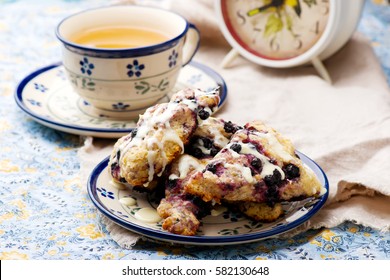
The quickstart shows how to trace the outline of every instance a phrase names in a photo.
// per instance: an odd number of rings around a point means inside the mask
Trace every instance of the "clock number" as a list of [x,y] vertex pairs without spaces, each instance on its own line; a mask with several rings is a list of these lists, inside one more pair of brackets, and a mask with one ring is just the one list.
[[316,21],[314,28],[315,29],[311,29],[311,31],[315,33],[317,36],[319,33],[319,21]]
[[241,10],[238,10],[236,13],[237,17],[242,20],[238,22],[239,24],[244,25],[245,25],[246,21],[246,19],[244,15],[243,15]]
[[274,51],[279,51],[280,47],[279,43],[276,41],[276,37],[273,37],[270,41],[269,45],[271,50]]
[[294,40],[294,46],[296,50],[298,50],[302,48],[303,44],[302,40],[296,37]]
[[323,15],[327,15],[329,12],[329,7],[327,6],[323,6],[321,9],[322,16]]
[[262,32],[262,29],[255,27],[253,29],[252,44],[256,44],[256,39],[257,39],[260,32]]

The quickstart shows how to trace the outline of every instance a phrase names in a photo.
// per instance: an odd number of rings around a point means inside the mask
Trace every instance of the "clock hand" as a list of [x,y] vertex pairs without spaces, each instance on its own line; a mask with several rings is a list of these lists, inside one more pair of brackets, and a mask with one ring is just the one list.
[[274,8],[280,7],[284,4],[284,0],[272,0],[270,3],[265,5],[248,11],[247,14],[249,16],[253,16],[268,9],[272,7],[276,7]]
[[265,5],[248,11],[247,14],[249,16],[253,16],[266,10],[272,7],[277,8],[279,8],[283,6],[283,5],[287,5],[292,7],[298,16],[299,18],[301,14],[301,10],[300,1],[298,0],[272,0],[270,3]]
[[299,18],[301,14],[301,10],[300,1],[298,0],[294,2],[297,2],[295,3],[291,3],[294,5],[291,5],[294,9],[296,13],[298,16]]

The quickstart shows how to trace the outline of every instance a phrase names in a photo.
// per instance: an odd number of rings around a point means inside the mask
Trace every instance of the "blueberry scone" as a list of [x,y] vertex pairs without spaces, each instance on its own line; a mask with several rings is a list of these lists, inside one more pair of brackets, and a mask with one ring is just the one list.
[[272,206],[274,202],[289,201],[310,197],[320,196],[324,191],[322,186],[313,172],[303,164],[296,154],[291,141],[281,136],[278,132],[259,121],[255,121],[236,131],[227,146],[220,151],[207,165],[204,170],[193,173],[186,183],[185,192],[201,197],[205,201],[211,201],[215,203],[220,203],[224,201],[231,203],[248,202],[266,203]]
[[162,189],[153,187],[157,185],[164,187],[164,194],[157,209],[158,214],[164,219],[162,227],[169,232],[182,235],[195,235],[201,223],[201,218],[210,213],[215,205],[223,204],[240,211],[253,220],[271,222],[283,215],[281,202],[298,200],[308,197],[316,197],[322,195],[325,191],[312,170],[305,166],[296,154],[292,143],[272,128],[259,121],[251,122],[242,127],[228,121],[211,117],[219,102],[219,97],[215,92],[207,93],[198,90],[186,89],[174,94],[169,103],[159,104],[148,109],[141,115],[136,127],[130,134],[119,139],[115,145],[110,157],[109,171],[114,180],[132,185],[136,189],[151,192],[158,191]]
[[176,234],[187,235],[195,235],[200,225],[200,219],[211,211],[211,204],[205,202],[197,196],[186,193],[183,186],[190,177],[192,173],[203,170],[209,160],[213,158],[229,141],[237,126],[230,122],[210,117],[200,123],[194,133],[189,143],[185,148],[186,154],[181,155],[178,159],[173,162],[166,172],[165,189],[165,198],[162,199],[157,209],[158,213],[164,220],[162,225],[163,229]]
[[183,187],[190,174],[197,171],[203,170],[207,163],[207,159],[198,159],[187,154],[183,154],[176,160],[175,160],[167,170],[167,177],[165,181],[165,198],[162,199],[157,209],[158,214],[164,219],[162,226],[164,229],[172,233],[183,235],[195,235],[200,225],[199,219],[210,213],[211,204],[205,202],[198,197],[185,192]]
[[[229,121],[227,122],[221,119],[210,117],[199,125],[185,151],[193,152],[193,156],[186,154],[181,155],[177,160],[175,160],[167,171],[167,177],[165,187],[165,198],[162,199],[157,209],[158,213],[164,220],[162,225],[164,229],[175,234],[188,235],[195,235],[200,225],[200,219],[212,210],[212,204],[204,202],[199,196],[193,195],[185,191],[184,187],[194,172],[202,171],[218,152],[229,143],[231,137],[235,131],[242,128]],[[275,220],[283,214],[283,210],[280,204],[269,205],[265,203],[243,202],[236,205],[236,208],[247,216],[257,221],[261,221],[270,222]]]
[[[161,200],[157,210],[158,214],[164,219],[162,227],[169,232],[182,235],[195,235],[200,225],[200,219],[209,214],[213,208],[212,203],[204,201],[198,196],[187,193],[184,188],[191,175],[195,172],[204,170],[211,158],[198,159],[187,154],[183,154],[171,164],[167,171],[168,176],[165,185],[165,197]],[[266,203],[248,202],[241,202],[236,205],[232,205],[237,210],[241,212],[253,220],[265,222],[272,222],[279,218],[284,212],[280,203],[274,203],[272,206]]]
[[134,186],[143,186],[147,187],[155,178],[161,176],[167,165],[184,152],[184,147],[189,141],[198,126],[198,124],[209,117],[217,108],[219,101],[219,96],[214,92],[207,93],[199,90],[185,89],[175,94],[169,103],[158,104],[146,110],[144,114],[140,116],[137,126],[130,134],[119,139],[115,145],[110,158],[109,168],[112,176],[115,180],[122,182],[126,182]]

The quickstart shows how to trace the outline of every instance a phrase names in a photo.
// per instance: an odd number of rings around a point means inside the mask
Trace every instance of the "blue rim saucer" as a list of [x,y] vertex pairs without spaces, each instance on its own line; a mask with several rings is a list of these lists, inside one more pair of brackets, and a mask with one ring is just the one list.
[[[93,203],[101,213],[117,224],[131,231],[150,238],[171,243],[198,245],[227,245],[248,243],[274,237],[287,232],[301,225],[318,212],[325,203],[328,197],[329,187],[328,181],[324,172],[315,162],[305,155],[297,151],[297,153],[301,159],[316,175],[326,191],[320,198],[309,198],[302,201],[290,202],[283,202],[282,206],[285,212],[283,216],[271,223],[266,223],[256,222],[248,219],[242,215],[227,210],[216,216],[209,215],[202,219],[202,224],[196,236],[183,236],[170,233],[162,229],[161,224],[162,221],[151,223],[141,221],[136,218],[136,213],[143,207],[156,208],[157,204],[149,194],[133,191],[129,188],[125,189],[119,189],[110,184],[111,178],[108,171],[108,164],[109,158],[105,159],[97,165],[90,175],[87,187],[89,196]],[[121,198],[131,197],[138,202],[133,206],[127,206],[120,203]]]

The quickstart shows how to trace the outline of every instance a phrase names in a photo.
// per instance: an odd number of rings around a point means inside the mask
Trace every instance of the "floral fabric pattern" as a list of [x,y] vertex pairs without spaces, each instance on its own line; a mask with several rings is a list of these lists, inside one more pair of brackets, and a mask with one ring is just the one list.
[[[21,80],[37,69],[61,60],[60,44],[53,34],[57,23],[65,17],[85,9],[108,5],[106,0],[84,1],[75,0],[29,1],[15,0],[1,2],[0,33],[0,45],[2,49],[0,56],[0,195],[0,260],[59,259],[238,259],[344,259],[373,260],[390,258],[390,235],[350,222],[330,229],[311,230],[289,239],[271,239],[237,246],[199,247],[173,246],[141,241],[131,250],[119,247],[111,238],[107,230],[99,220],[99,214],[86,193],[86,188],[80,181],[77,152],[84,141],[78,136],[60,132],[33,121],[16,106],[13,96],[14,91]],[[368,0],[358,29],[371,39],[373,48],[380,59],[385,73],[390,83],[390,49],[388,45],[389,35],[390,6],[379,5]],[[128,75],[140,76],[145,66],[139,61],[135,61],[131,66],[127,67]],[[80,63],[80,72],[90,76],[94,68],[93,62],[83,59]],[[98,194],[110,200],[113,194],[102,188]],[[177,56],[173,52],[167,62],[174,66]],[[45,94],[46,88],[36,83],[35,88],[41,94]],[[122,108],[124,104],[117,104],[118,109]],[[42,106],[36,102],[35,106]]]

